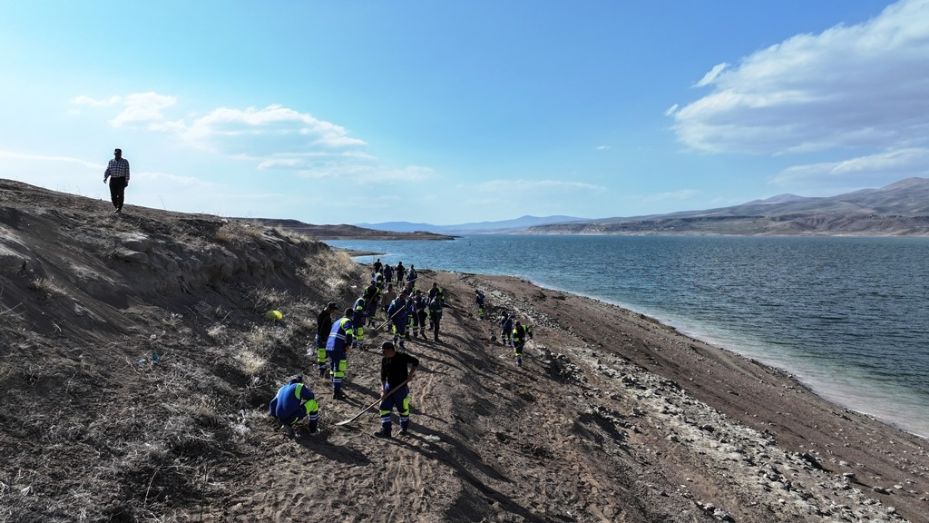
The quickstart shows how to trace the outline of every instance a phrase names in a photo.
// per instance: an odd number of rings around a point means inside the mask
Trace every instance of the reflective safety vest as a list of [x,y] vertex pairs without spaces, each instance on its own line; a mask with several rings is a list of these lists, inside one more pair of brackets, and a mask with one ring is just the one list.
[[334,323],[327,340],[326,351],[337,350],[342,350],[351,345],[354,335],[354,327],[351,319],[343,317],[339,321]]
[[531,326],[521,325],[513,328],[512,332],[512,336],[516,341],[524,342],[527,336],[531,336]]

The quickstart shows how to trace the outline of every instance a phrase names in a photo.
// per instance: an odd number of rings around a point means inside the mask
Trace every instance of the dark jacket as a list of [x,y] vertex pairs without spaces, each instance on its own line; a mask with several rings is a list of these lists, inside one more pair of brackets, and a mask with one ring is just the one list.
[[324,310],[317,316],[317,330],[316,337],[317,347],[325,347],[325,344],[331,330],[333,321],[329,310]]
[[408,379],[409,375],[408,365],[416,369],[419,363],[418,359],[404,352],[398,352],[391,358],[382,357],[381,377],[381,381],[390,385],[390,387],[396,387]]

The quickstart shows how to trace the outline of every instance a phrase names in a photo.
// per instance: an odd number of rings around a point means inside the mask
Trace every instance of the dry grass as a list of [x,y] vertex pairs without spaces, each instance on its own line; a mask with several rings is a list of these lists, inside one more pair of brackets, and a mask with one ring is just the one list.
[[217,231],[214,238],[217,242],[234,245],[240,245],[254,240],[264,236],[266,228],[262,226],[254,225],[238,221],[229,221],[221,226]]
[[226,340],[227,335],[226,334],[227,328],[222,324],[214,324],[208,328],[206,332],[208,337],[215,343],[220,343]]
[[279,236],[290,240],[296,244],[308,244],[316,241],[314,238],[289,228],[278,226],[273,229]]
[[57,296],[64,295],[65,293],[55,282],[51,277],[43,277],[41,278],[37,278],[33,280],[28,284],[28,288],[39,293],[45,298],[51,298]]
[[264,369],[268,361],[251,350],[247,349],[242,349],[236,356],[236,360],[240,363],[241,369],[247,376],[256,376]]
[[252,290],[249,297],[255,311],[265,311],[271,309],[280,307],[289,300],[289,293],[285,290],[280,290],[267,287],[260,287]]

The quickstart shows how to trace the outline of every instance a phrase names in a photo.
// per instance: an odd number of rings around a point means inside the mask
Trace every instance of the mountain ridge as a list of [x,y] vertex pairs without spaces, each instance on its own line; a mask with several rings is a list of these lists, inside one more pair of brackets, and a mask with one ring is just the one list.
[[658,215],[608,218],[577,223],[550,224],[530,227],[527,232],[541,234],[698,234],[759,235],[816,235],[929,236],[929,178],[911,177],[879,188],[867,189],[826,197],[808,197],[786,194],[733,206],[701,210],[683,211]]
[[425,231],[443,234],[468,234],[495,232],[502,232],[523,229],[537,225],[545,225],[551,223],[571,223],[579,221],[585,221],[589,219],[563,215],[538,216],[524,215],[518,218],[506,220],[471,222],[459,224],[445,225],[400,221],[373,223],[358,223],[357,226],[376,230],[396,232],[404,232]]

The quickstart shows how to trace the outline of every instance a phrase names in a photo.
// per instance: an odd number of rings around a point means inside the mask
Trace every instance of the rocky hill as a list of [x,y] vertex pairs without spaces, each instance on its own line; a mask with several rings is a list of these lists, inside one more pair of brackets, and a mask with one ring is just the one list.
[[868,189],[831,197],[805,197],[793,195],[781,195],[736,206],[698,211],[687,211],[668,214],[625,218],[615,218],[531,227],[529,232],[555,234],[647,234],[652,233],[685,234],[784,235],[929,235],[929,178],[910,178],[878,189]]
[[[516,279],[421,271],[421,283],[439,282],[448,295],[441,340],[411,339],[406,349],[422,361],[413,384],[413,433],[387,442],[371,436],[379,421],[376,410],[343,428],[334,426],[378,399],[382,313],[370,329],[364,346],[350,351],[346,401],[333,400],[327,382],[316,376],[306,350],[314,335],[316,312],[329,300],[346,307],[360,292],[368,271],[324,244],[275,228],[257,227],[212,216],[172,213],[130,206],[114,218],[107,203],[0,180],[0,484],[0,521],[278,521],[878,521],[923,520],[929,501],[929,463],[925,441],[821,400],[783,373],[688,338],[648,318],[592,300],[543,290]],[[277,387],[296,373],[305,373],[321,404],[321,433],[289,436],[264,414]],[[536,327],[522,368],[497,338],[499,314],[506,309]],[[472,300],[476,287],[488,294],[489,319],[476,318]],[[281,321],[266,318],[269,308],[284,312]]]

